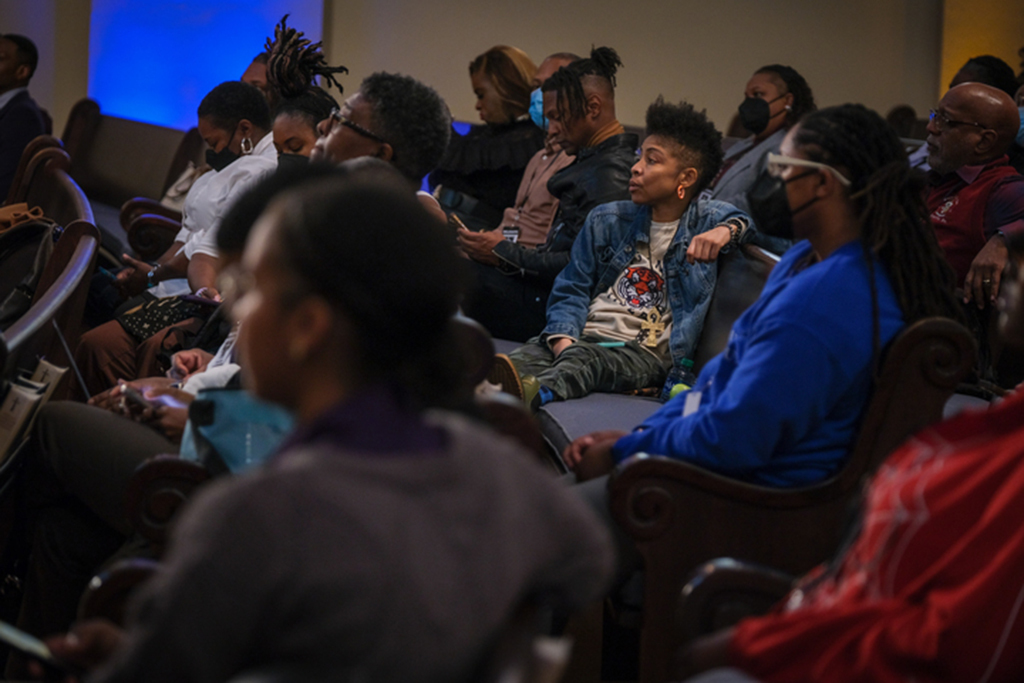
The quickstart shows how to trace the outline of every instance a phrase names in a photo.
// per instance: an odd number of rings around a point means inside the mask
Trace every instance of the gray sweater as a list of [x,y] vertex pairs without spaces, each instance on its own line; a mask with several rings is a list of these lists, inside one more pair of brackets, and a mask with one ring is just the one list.
[[414,455],[353,453],[326,445],[306,446],[282,459],[278,466],[209,485],[188,508],[177,527],[164,570],[137,600],[124,649],[96,678],[105,681],[224,681],[248,670],[284,670],[274,680],[403,681],[463,681],[485,651],[487,641],[527,595],[571,609],[601,597],[612,572],[613,556],[607,531],[585,505],[511,443],[456,416],[433,414],[428,421],[443,426],[448,436],[446,452]]

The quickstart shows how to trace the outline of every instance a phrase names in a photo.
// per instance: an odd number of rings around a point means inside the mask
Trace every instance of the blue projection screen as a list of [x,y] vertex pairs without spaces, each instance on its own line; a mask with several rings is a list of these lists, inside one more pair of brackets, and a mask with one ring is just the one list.
[[254,56],[263,51],[265,40],[273,35],[274,26],[286,14],[290,14],[288,25],[300,29],[315,43],[322,36],[323,0],[149,0],[92,0],[90,36],[89,96],[97,101],[105,114],[187,130],[196,125],[196,110],[203,96],[219,83],[239,78]]

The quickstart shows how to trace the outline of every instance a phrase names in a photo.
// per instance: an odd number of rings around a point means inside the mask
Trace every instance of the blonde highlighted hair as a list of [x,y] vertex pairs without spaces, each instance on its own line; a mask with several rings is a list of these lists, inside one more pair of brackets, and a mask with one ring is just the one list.
[[516,47],[500,45],[491,48],[474,59],[469,66],[470,76],[480,73],[489,79],[501,99],[503,112],[510,121],[528,112],[532,87],[531,83],[537,72],[537,66],[524,51]]

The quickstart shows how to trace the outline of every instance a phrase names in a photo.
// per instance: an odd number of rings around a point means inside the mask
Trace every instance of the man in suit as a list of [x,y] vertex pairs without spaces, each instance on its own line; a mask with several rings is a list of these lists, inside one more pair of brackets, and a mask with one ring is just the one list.
[[38,65],[38,51],[33,42],[26,37],[15,34],[0,35],[0,200],[6,198],[25,147],[34,138],[46,132],[44,116],[38,106],[28,93],[27,87]]

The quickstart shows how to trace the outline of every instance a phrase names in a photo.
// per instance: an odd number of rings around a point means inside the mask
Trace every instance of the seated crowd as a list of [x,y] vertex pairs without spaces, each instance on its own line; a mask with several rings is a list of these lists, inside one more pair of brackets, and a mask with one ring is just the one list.
[[[54,654],[100,681],[221,681],[250,675],[285,680],[479,680],[503,626],[523,607],[539,607],[548,632],[561,632],[566,617],[619,590],[636,557],[608,512],[607,475],[637,453],[672,457],[735,480],[782,490],[820,483],[841,471],[857,435],[886,346],[908,325],[928,317],[993,319],[1000,301],[1005,341],[1024,344],[1024,179],[1010,163],[1024,153],[1024,115],[986,57],[970,60],[929,115],[927,139],[915,155],[882,116],[859,104],[818,107],[808,81],[789,65],[769,64],[753,72],[737,114],[749,138],[726,140],[697,104],[660,97],[647,108],[645,136],[630,134],[616,116],[616,80],[624,62],[613,48],[553,53],[537,65],[521,49],[495,45],[468,65],[481,125],[460,136],[439,93],[407,74],[371,73],[341,104],[327,90],[343,72],[284,20],[240,80],[221,83],[203,98],[196,114],[209,168],[190,186],[176,240],[153,264],[124,254],[122,270],[93,279],[86,331],[72,354],[87,394],[43,406],[31,431],[22,486],[30,515],[30,551],[17,627],[46,640]],[[1000,405],[929,428],[896,451],[868,486],[858,531],[830,565],[805,578],[777,610],[697,642],[685,652],[680,676],[725,666],[705,680],[1018,680],[1024,673],[1024,622],[1017,617],[1024,565],[1020,535],[1024,442],[1013,393]],[[478,396],[501,389],[533,412],[602,391],[661,397],[640,425],[579,435],[553,461],[570,472],[560,480],[515,441],[496,435],[458,381],[464,369],[453,322],[460,313],[516,348],[498,356]],[[201,462],[221,477],[200,490],[178,517],[160,571],[134,595],[126,624],[76,619],[77,602],[95,573],[116,558],[157,555],[126,519],[123,502],[133,471],[150,457],[170,453]],[[692,374],[696,348],[718,283],[720,261],[751,253],[777,261],[756,301],[734,321],[725,349]],[[200,426],[228,419],[199,407],[227,394],[241,397],[244,421],[208,457],[199,454]],[[38,674],[38,664],[14,652],[6,664],[9,678]],[[25,51],[22,39],[0,38],[0,55]],[[250,449],[253,424],[261,424],[259,449]],[[35,62],[16,71],[24,88]]]

